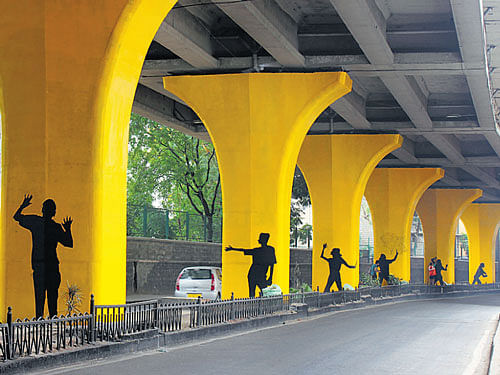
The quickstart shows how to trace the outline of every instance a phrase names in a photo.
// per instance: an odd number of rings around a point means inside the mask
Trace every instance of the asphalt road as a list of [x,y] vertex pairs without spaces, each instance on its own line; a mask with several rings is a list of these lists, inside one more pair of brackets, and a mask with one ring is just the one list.
[[478,369],[487,362],[488,348],[500,314],[500,295],[483,295],[473,297],[406,302],[324,315],[318,318],[288,324],[171,349],[165,352],[158,351],[145,353],[139,355],[86,364],[47,372],[51,374],[201,374],[205,375],[218,374],[258,375],[271,374],[452,374],[478,373]]

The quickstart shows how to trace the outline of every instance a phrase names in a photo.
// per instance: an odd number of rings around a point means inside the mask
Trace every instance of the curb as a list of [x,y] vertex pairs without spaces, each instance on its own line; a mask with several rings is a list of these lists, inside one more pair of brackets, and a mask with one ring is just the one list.
[[[37,370],[47,370],[64,366],[73,365],[80,362],[84,362],[144,351],[158,349],[162,347],[172,347],[202,340],[208,338],[215,338],[238,332],[249,331],[253,329],[280,325],[290,321],[335,312],[353,310],[366,307],[392,303],[426,299],[435,299],[461,297],[471,295],[500,293],[500,290],[484,290],[486,291],[422,294],[415,294],[377,299],[366,298],[362,301],[357,301],[339,305],[334,305],[318,308],[307,308],[294,312],[286,312],[282,314],[268,316],[198,328],[184,331],[165,333],[154,330],[131,335],[118,342],[97,342],[83,347],[73,348],[64,351],[19,358],[15,360],[0,363],[0,373],[9,373],[14,374]],[[499,366],[490,374],[498,374],[500,369],[500,326],[495,337],[492,358],[492,366]]]

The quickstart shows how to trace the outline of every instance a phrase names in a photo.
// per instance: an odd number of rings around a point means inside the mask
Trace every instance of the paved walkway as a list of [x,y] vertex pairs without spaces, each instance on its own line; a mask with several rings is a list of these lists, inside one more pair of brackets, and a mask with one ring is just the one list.
[[253,374],[433,374],[469,374],[484,373],[488,362],[488,350],[500,311],[500,295],[481,295],[471,297],[396,303],[351,311],[334,313],[303,321],[207,341],[161,351],[142,353],[135,356],[110,360],[46,372],[50,374],[163,374],[167,371],[176,374]]

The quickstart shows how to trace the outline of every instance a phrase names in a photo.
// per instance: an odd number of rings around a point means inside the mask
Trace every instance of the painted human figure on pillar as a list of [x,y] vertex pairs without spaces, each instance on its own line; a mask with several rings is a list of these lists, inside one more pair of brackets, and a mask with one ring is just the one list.
[[62,224],[56,223],[53,219],[56,213],[56,204],[52,199],[48,199],[43,202],[42,209],[42,216],[34,215],[25,215],[21,212],[31,204],[32,195],[26,194],[20,206],[15,213],[13,218],[24,228],[28,229],[31,233],[32,237],[32,244],[31,263],[33,271],[33,279],[34,285],[36,318],[43,317],[45,302],[46,297],[50,317],[57,315],[57,307],[58,291],[61,280],[61,276],[59,270],[59,261],[57,255],[57,246],[59,242],[66,247],[73,248],[73,240],[71,231],[72,217],[67,217],[63,220]]
[[389,259],[388,260],[385,254],[381,254],[378,261],[379,263],[380,270],[379,275],[379,281],[380,285],[384,285],[384,280],[386,284],[389,284],[389,265],[395,261],[397,261],[396,260],[398,256],[398,252],[396,249],[396,253],[394,257],[395,258]]
[[[267,245],[270,237],[269,233],[260,233],[258,241],[262,246],[251,249],[235,248],[231,246],[226,247],[225,251],[239,251],[244,252],[245,255],[252,255],[253,261],[248,273],[249,297],[255,297],[255,292],[257,285],[261,291],[272,284],[273,270],[276,263],[275,251],[274,247]],[[269,276],[267,276],[268,270],[269,272]]]
[[344,265],[349,268],[353,269],[357,266],[350,266],[342,257],[339,248],[333,248],[331,252],[332,257],[328,258],[324,256],[324,252],[327,247],[326,242],[323,246],[322,252],[320,257],[328,262],[330,271],[326,286],[325,287],[324,292],[329,293],[334,282],[335,283],[339,291],[343,290],[340,272],[342,265]]
[[474,276],[474,278],[472,284],[473,285],[477,283],[478,284],[482,284],[480,278],[481,277],[487,277],[487,273],[484,270],[485,264],[481,262]]

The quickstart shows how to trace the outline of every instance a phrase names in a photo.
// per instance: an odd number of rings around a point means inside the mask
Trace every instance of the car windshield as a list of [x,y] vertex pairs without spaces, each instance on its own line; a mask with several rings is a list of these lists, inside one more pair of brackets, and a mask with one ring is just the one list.
[[211,271],[208,269],[188,269],[184,270],[181,276],[181,279],[189,279],[187,278],[196,279],[211,279]]

